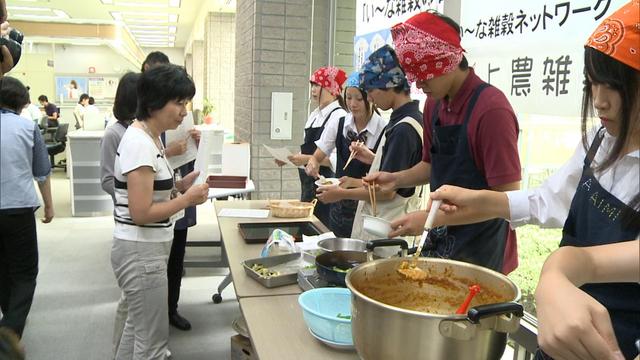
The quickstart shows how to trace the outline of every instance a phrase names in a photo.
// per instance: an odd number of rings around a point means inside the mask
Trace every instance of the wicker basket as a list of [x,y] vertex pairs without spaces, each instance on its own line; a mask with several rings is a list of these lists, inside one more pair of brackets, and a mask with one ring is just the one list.
[[270,201],[269,206],[271,210],[271,215],[275,217],[286,218],[299,218],[310,217],[313,213],[314,208],[317,202],[317,199],[314,199],[310,202],[303,202],[296,200],[292,200]]

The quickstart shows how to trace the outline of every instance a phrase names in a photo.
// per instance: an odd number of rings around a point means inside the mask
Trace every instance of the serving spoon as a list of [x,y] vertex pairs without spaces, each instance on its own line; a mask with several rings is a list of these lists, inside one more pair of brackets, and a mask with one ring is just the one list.
[[424,228],[425,229],[416,252],[413,256],[413,261],[410,263],[403,261],[397,271],[402,275],[409,279],[418,281],[425,280],[428,276],[427,272],[417,266],[417,260],[422,250],[427,238],[428,232],[432,229],[436,214],[443,200],[433,200],[431,206]]

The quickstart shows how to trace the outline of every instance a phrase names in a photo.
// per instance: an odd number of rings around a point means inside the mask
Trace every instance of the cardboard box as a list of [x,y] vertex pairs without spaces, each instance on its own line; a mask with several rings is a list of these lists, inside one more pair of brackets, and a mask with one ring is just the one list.
[[241,335],[237,334],[230,338],[231,350],[231,360],[257,360],[257,356],[255,354],[249,339]]

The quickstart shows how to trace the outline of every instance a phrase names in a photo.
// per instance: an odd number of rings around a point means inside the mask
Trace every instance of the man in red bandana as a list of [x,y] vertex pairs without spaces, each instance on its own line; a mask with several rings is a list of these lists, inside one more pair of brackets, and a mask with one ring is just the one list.
[[[384,188],[401,188],[429,183],[432,191],[444,184],[450,184],[476,189],[490,189],[503,191],[520,189],[521,171],[517,146],[519,128],[515,114],[506,97],[501,91],[481,80],[469,66],[460,43],[460,27],[455,21],[438,13],[426,12],[417,15],[391,29],[395,48],[406,76],[427,94],[428,98],[424,110],[424,134],[423,161],[408,170],[394,173],[376,173],[364,178],[365,181],[374,181]],[[507,273],[518,267],[515,234],[504,220],[496,219],[470,225],[441,227],[431,230],[422,255],[455,259],[476,264]],[[427,212],[419,211],[407,215],[393,222],[390,237],[422,234]]]

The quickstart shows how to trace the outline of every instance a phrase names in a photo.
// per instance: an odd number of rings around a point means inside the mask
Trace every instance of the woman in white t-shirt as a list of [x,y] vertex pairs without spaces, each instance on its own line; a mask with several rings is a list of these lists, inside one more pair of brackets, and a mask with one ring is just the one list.
[[114,166],[115,222],[113,247],[111,253],[111,263],[119,286],[123,291],[129,309],[125,326],[115,359],[165,359],[169,333],[167,295],[167,262],[171,246],[174,222],[185,208],[203,203],[207,198],[209,187],[205,184],[191,186],[199,172],[191,173],[178,181],[174,181],[174,173],[165,156],[160,134],[167,130],[177,128],[187,114],[186,103],[195,95],[194,83],[183,68],[173,65],[162,65],[143,73],[138,81],[138,99],[137,120],[126,131],[119,145]]

